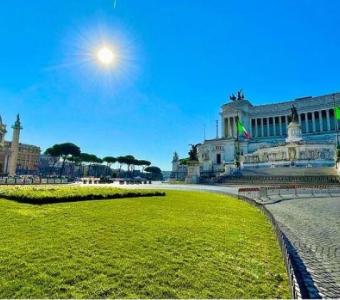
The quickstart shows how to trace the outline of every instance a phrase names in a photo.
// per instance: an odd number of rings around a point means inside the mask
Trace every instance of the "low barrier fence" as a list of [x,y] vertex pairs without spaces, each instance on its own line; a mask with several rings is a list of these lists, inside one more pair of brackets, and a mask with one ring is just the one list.
[[250,184],[262,182],[260,183],[283,183],[287,184],[290,183],[297,184],[301,183],[312,184],[333,184],[340,183],[340,176],[336,175],[312,176],[288,176],[290,175],[282,176],[253,176],[245,175],[241,176],[225,176],[218,180],[225,183],[232,182],[246,182]]
[[305,195],[316,196],[323,196],[323,195],[327,196],[340,195],[340,187],[332,187],[325,185],[315,185],[307,187],[304,185],[281,185],[273,187],[259,187],[239,188],[238,194],[241,196],[248,197],[252,199],[257,199],[266,198],[274,196],[291,196],[293,197]]
[[32,177],[26,178],[21,178],[9,177],[7,178],[0,178],[0,185],[23,185],[42,184],[63,184],[68,183],[68,179],[66,178],[46,178],[36,177],[30,178]]

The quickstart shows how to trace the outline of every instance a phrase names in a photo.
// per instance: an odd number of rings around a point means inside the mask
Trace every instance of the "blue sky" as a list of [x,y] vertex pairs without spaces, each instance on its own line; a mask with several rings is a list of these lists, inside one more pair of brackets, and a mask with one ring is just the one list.
[[[185,0],[159,1],[153,0],[118,0],[114,9],[114,0],[31,0],[3,0],[0,4],[0,113],[9,127],[14,121],[16,113],[20,112],[23,124],[22,142],[37,144],[43,149],[55,143],[70,141],[79,145],[84,152],[94,153],[99,156],[132,154],[140,159],[147,159],[164,169],[169,169],[173,151],[178,151],[181,157],[187,154],[188,144],[202,141],[204,124],[208,137],[214,137],[215,125],[220,106],[228,100],[227,96],[242,87],[248,100],[255,104],[276,102],[304,96],[324,94],[339,91],[340,81],[340,31],[339,22],[340,0],[277,0],[273,1]],[[117,53],[117,66],[109,71],[103,68],[91,57],[92,53],[103,41],[112,45]]]

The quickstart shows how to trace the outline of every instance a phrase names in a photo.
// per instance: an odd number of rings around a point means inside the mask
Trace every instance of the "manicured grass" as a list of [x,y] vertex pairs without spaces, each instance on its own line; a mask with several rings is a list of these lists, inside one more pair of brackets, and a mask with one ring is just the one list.
[[68,202],[88,200],[113,199],[122,198],[141,197],[164,196],[164,192],[153,190],[134,189],[134,190],[121,189],[112,187],[92,187],[76,186],[44,185],[42,186],[5,186],[0,188],[0,198],[14,200],[18,202],[34,204],[46,204],[64,202]]
[[184,298],[289,298],[287,277],[278,244],[269,222],[259,210],[244,202],[222,195],[199,192],[167,191],[165,197],[139,198],[49,204],[40,206],[20,203],[4,199],[0,200],[0,298]]

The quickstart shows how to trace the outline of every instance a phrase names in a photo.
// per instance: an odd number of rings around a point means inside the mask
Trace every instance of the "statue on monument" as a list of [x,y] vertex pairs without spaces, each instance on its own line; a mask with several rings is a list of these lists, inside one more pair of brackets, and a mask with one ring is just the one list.
[[245,99],[243,92],[242,94],[242,90],[239,90],[237,93],[237,100],[244,100],[244,97]]
[[297,108],[293,105],[292,104],[291,111],[291,122],[295,122],[298,123],[298,115]]
[[234,95],[236,94],[231,94],[233,95],[229,96],[229,99],[232,101],[234,101],[238,98]]
[[196,144],[190,144],[191,148],[189,152],[188,151],[189,157],[189,159],[194,161],[198,161],[198,152],[197,150],[198,144],[194,145]]
[[244,100],[245,98],[244,93],[243,95],[242,90],[240,90],[237,92],[237,96],[234,95],[236,94],[231,94],[229,97],[230,100],[233,101],[237,101]]

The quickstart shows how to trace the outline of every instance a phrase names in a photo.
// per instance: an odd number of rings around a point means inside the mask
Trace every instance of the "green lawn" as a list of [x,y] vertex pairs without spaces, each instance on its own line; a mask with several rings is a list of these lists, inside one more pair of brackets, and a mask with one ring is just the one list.
[[40,205],[24,204],[0,198],[0,298],[182,298],[290,298],[287,277],[278,244],[269,222],[259,210],[244,202],[221,195],[207,193],[176,191],[166,191],[166,197],[138,198],[74,202]]

